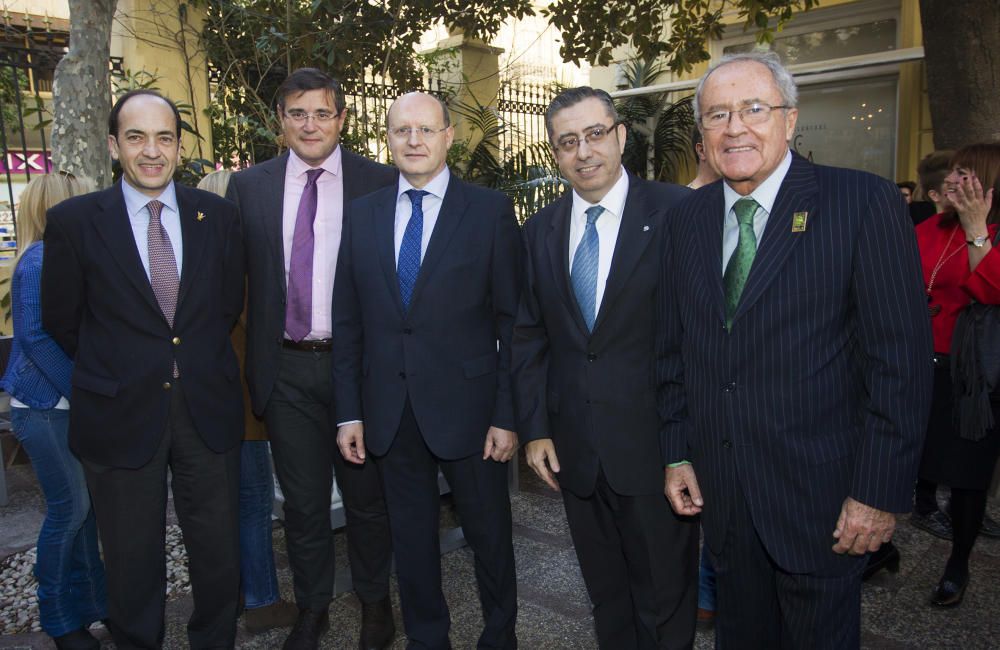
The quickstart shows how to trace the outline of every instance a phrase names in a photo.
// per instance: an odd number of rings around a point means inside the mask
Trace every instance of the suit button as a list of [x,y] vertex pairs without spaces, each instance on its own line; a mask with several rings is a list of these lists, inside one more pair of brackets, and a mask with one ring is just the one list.
[[401,379],[406,379],[406,373],[401,371],[398,374]]
[[173,345],[178,346],[180,345],[181,341],[182,340],[178,337],[174,337],[172,340]]
[[597,355],[592,353],[588,353],[587,356],[587,360],[590,362],[596,361],[598,357]]
[[170,390],[172,386],[170,382],[165,382],[162,384],[162,388],[165,390]]
[[412,334],[412,329],[410,328],[406,328],[402,331],[405,335],[409,335]]
[[732,443],[729,439],[724,439],[722,442],[723,447],[727,449],[733,448],[732,447]]
[[725,392],[729,393],[734,392],[736,388],[736,384],[733,382],[727,382],[729,383],[724,384],[722,390]]

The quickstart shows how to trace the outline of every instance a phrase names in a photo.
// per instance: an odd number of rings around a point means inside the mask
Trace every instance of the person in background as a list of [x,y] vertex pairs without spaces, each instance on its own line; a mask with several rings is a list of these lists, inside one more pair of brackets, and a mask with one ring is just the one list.
[[899,188],[900,192],[903,196],[908,206],[914,200],[914,196],[917,186],[915,182],[911,181],[905,181],[896,183],[897,188]]
[[[266,430],[263,422],[253,414],[245,375],[246,320],[244,311],[230,336],[240,365],[240,374],[244,392],[245,436],[241,448],[239,503],[241,593],[244,599],[244,625],[250,633],[260,633],[274,628],[291,627],[297,619],[298,611],[297,606],[282,599],[278,587],[272,543],[272,519],[274,487]],[[232,174],[229,169],[212,171],[200,180],[197,187],[224,197]]]
[[942,187],[945,178],[950,171],[950,164],[954,151],[950,150],[934,151],[922,159],[917,167],[919,186],[919,200],[914,200],[909,206],[911,217],[915,226],[933,215],[942,213],[948,206],[947,200]]
[[943,607],[960,605],[969,582],[969,558],[983,520],[990,481],[1000,450],[1000,402],[996,401],[996,392],[980,395],[980,390],[994,370],[978,351],[989,342],[976,341],[975,327],[957,328],[960,314],[973,302],[1000,307],[1000,252],[992,246],[1000,225],[1000,143],[974,144],[956,152],[943,188],[951,208],[920,224],[916,230],[934,339],[935,371],[931,412],[919,473],[920,478],[951,487],[952,550],[943,574],[930,599],[932,605]]
[[719,173],[711,167],[705,154],[702,132],[696,125],[693,129],[691,137],[692,148],[696,159],[698,161],[696,177],[686,186],[692,189],[697,189],[705,185],[712,183],[720,178]]
[[17,240],[19,252],[11,283],[11,306],[14,336],[10,360],[0,386],[11,395],[11,413],[13,433],[28,454],[46,500],[46,515],[38,537],[35,575],[38,582],[37,594],[41,626],[60,650],[95,649],[101,646],[87,629],[90,624],[107,617],[105,571],[99,555],[96,526],[82,466],[69,449],[68,436],[71,359],[41,327],[40,284],[46,211],[61,201],[90,191],[85,182],[68,173],[53,173],[34,177],[22,192],[17,217]]

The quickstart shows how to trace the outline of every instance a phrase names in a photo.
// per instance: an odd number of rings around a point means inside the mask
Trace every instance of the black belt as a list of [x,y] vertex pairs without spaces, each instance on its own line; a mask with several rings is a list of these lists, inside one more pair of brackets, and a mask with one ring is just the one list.
[[283,348],[302,351],[310,351],[315,352],[326,351],[330,351],[332,347],[332,339],[310,340],[295,341],[288,339],[284,339],[282,343]]

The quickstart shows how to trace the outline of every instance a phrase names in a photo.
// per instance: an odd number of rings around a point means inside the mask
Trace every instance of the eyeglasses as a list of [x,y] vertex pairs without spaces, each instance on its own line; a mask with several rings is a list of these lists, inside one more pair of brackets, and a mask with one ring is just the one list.
[[389,135],[400,140],[408,140],[413,133],[422,139],[429,139],[449,128],[447,126],[439,129],[435,129],[427,126],[413,127],[396,127],[387,129]]
[[324,124],[338,117],[339,113],[329,112],[331,111],[321,110],[310,113],[300,110],[290,110],[283,113],[296,124],[305,124],[311,117],[317,123]]
[[567,154],[576,152],[582,139],[590,146],[596,145],[603,141],[610,132],[614,131],[621,122],[616,122],[607,127],[603,126],[596,126],[584,132],[582,136],[573,135],[565,136],[555,143],[554,147]]
[[754,103],[741,109],[732,111],[718,110],[702,114],[700,120],[702,127],[707,130],[723,128],[729,125],[733,115],[738,114],[743,125],[755,125],[764,123],[768,120],[773,110],[780,109],[789,109],[794,107],[784,105],[772,106],[761,103]]

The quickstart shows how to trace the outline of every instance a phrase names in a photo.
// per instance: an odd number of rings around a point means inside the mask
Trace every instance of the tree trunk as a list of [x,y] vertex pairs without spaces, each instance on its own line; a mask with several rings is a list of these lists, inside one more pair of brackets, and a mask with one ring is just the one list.
[[52,152],[54,168],[90,179],[99,189],[111,183],[111,171],[107,143],[107,121],[111,103],[111,91],[109,65],[111,30],[117,2],[113,0],[69,0],[70,20],[70,49],[56,67],[53,90],[54,112],[52,131]]
[[920,7],[930,110],[934,131],[935,149],[954,149],[968,144],[1000,140],[1000,2],[996,0],[965,0],[948,2],[941,0],[920,0]]

